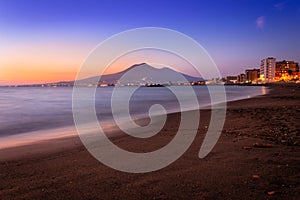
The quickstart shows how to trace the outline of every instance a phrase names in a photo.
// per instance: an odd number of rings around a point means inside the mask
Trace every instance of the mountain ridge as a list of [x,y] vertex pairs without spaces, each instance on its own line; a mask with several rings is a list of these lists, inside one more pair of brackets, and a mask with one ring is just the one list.
[[[136,84],[140,85],[143,84],[158,84],[177,83],[192,82],[203,81],[204,78],[191,76],[174,70],[167,67],[160,68],[156,68],[146,63],[138,63],[140,64],[135,64],[122,71],[115,73],[102,75],[100,81],[99,79],[98,84],[108,84],[112,85],[119,84],[123,85]],[[99,78],[99,76],[90,77],[76,81],[76,84],[95,84]]]

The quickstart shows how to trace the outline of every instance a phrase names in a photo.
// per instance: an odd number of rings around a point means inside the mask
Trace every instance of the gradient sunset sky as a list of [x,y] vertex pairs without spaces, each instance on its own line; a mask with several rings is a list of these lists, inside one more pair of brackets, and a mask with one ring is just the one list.
[[[209,1],[191,0],[184,1],[164,0],[131,0],[71,1],[63,0],[59,1],[53,0],[0,0],[0,85],[11,84],[39,83],[74,79],[78,70],[91,50],[98,44],[112,35],[130,29],[142,27],[162,27],[172,29],[183,33],[191,37],[201,44],[208,52],[216,63],[223,76],[240,74],[247,68],[259,67],[260,60],[271,55],[279,60],[291,60],[300,61],[300,0],[239,0],[233,1],[223,0],[217,1],[213,0]],[[136,61],[132,60],[119,62],[119,70]],[[143,61],[140,57],[136,62]]]

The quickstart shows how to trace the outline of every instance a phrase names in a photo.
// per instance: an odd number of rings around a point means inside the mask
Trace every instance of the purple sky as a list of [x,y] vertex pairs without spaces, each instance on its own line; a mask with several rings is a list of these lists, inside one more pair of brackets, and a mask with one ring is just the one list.
[[128,29],[151,26],[168,28],[179,31],[193,38],[206,49],[218,66],[223,76],[242,73],[246,68],[258,67],[261,59],[270,56],[275,57],[279,60],[291,60],[300,61],[300,0],[277,1],[273,0],[215,1],[195,1],[139,0],[118,1],[114,0],[96,1],[78,1],[32,0],[22,1],[12,0],[8,1],[0,0],[0,84],[38,82],[43,81],[37,76],[44,76],[44,80],[72,79],[74,75],[90,51],[98,44],[112,35]]

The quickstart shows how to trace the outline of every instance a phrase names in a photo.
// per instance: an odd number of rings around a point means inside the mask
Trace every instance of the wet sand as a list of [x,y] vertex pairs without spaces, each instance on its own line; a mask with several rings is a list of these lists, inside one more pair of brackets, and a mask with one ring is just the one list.
[[[143,174],[133,174],[116,171],[102,164],[93,158],[82,145],[79,139],[75,137],[43,141],[35,144],[0,150],[0,199],[298,199],[300,191],[300,155],[299,151],[300,137],[300,85],[272,85],[270,94],[253,98],[228,103],[227,116],[222,134],[217,144],[211,153],[203,159],[198,159],[198,153],[210,119],[210,110],[201,110],[201,121],[197,136],[188,151],[179,159],[167,167],[157,171]],[[113,142],[122,148],[136,152],[152,151],[160,148],[172,140],[177,130],[181,114],[175,113],[168,116],[168,123],[159,134],[148,139],[136,139],[121,135],[112,138]],[[271,145],[266,147],[260,144]]]

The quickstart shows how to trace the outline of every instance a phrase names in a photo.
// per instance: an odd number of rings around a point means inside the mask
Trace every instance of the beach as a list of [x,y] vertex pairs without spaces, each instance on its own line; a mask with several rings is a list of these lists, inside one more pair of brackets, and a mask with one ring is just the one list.
[[[205,158],[199,160],[198,153],[210,119],[210,109],[200,110],[201,120],[197,135],[191,146],[183,156],[168,166],[158,171],[141,174],[135,174],[120,172],[103,165],[89,154],[78,137],[69,137],[42,141],[38,143],[0,150],[0,199],[297,199],[300,194],[300,186],[299,182],[300,174],[299,166],[300,162],[299,154],[300,136],[300,84],[276,84],[268,86],[271,91],[266,95],[235,101],[228,103],[225,125],[220,138],[215,147]],[[138,139],[120,134],[111,138],[113,142],[124,149],[136,152],[146,152],[159,149],[172,140],[177,130],[180,118],[180,113],[168,114],[167,124],[158,134],[148,139]]]

